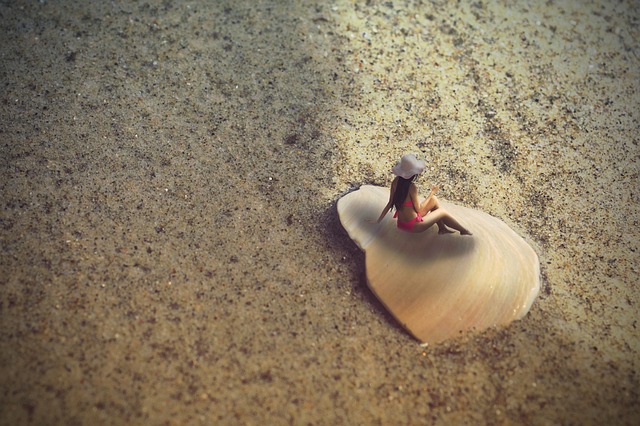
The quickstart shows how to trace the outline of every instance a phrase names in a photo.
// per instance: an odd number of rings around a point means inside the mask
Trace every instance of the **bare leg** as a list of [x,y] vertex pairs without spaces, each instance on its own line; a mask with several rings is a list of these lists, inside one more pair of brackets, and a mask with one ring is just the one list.
[[440,206],[439,201],[435,195],[432,196],[432,197],[427,200],[426,200],[420,205],[419,212],[422,216],[426,216],[430,211],[438,209]]
[[444,222],[445,221],[441,220],[437,222],[438,228],[439,228],[438,233],[441,235],[446,234],[453,233],[455,232],[451,230],[446,227]]
[[[420,207],[420,213],[422,216],[426,216],[428,212],[432,212],[440,208],[439,200],[434,194],[430,199],[426,200]],[[443,234],[454,233],[445,226],[445,222],[442,220],[440,220],[436,223],[439,229],[438,233],[442,235]]]
[[435,224],[441,221],[447,226],[452,228],[458,231],[462,235],[472,235],[470,231],[465,228],[454,218],[448,212],[441,208],[426,215],[423,222],[416,222],[414,226],[414,232],[423,232]]

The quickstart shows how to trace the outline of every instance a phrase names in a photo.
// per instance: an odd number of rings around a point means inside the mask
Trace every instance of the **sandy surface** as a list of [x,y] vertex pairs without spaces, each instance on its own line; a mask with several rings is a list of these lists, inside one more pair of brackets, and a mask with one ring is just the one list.
[[[633,2],[479,2],[416,1],[320,2],[284,1],[85,2],[32,0],[0,3],[0,208],[0,424],[36,424],[637,424],[640,417],[638,361],[639,247],[640,15]],[[420,188],[439,182],[442,197],[499,216],[526,237],[539,251],[544,279],[542,292],[526,318],[511,325],[423,349],[391,319],[366,287],[363,256],[339,225],[334,203],[342,194],[365,183],[388,185],[392,163],[408,151],[430,161]]]

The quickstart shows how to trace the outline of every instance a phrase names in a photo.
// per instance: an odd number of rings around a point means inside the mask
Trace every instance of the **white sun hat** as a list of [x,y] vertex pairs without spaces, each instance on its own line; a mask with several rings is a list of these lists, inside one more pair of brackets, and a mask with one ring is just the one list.
[[394,174],[403,178],[408,179],[415,175],[420,174],[424,170],[426,166],[425,162],[416,158],[414,154],[406,154],[401,159],[391,170]]

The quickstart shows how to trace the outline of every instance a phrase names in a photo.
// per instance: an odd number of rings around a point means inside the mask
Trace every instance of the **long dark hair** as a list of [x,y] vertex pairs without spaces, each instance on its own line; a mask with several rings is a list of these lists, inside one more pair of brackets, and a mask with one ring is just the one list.
[[406,198],[409,191],[410,186],[416,179],[417,175],[414,175],[408,179],[398,176],[398,181],[394,195],[393,200],[393,204],[396,210],[400,210],[404,203]]

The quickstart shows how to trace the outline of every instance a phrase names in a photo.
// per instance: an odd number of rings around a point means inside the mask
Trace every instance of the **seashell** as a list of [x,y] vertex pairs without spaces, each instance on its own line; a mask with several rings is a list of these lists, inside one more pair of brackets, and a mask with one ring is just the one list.
[[389,199],[389,189],[366,185],[342,197],[337,204],[340,221],[351,238],[365,253],[367,284],[375,295],[397,320],[416,338],[422,342],[432,344],[457,336],[468,330],[480,331],[491,327],[505,325],[524,316],[537,296],[540,286],[540,267],[537,254],[528,243],[502,221],[483,212],[440,200],[441,207],[446,209],[466,227],[473,232],[473,236],[461,236],[457,233],[439,236],[436,225],[422,233],[409,233],[398,229],[392,215],[388,214],[379,224],[374,223]]

